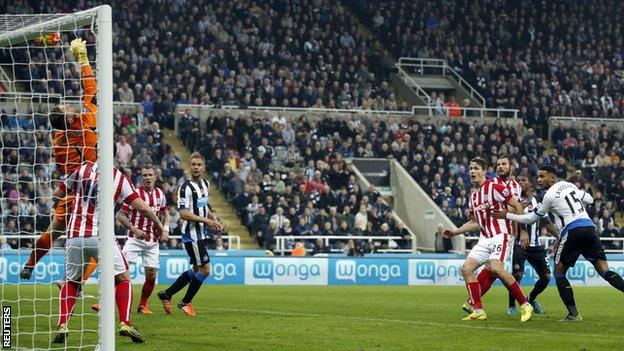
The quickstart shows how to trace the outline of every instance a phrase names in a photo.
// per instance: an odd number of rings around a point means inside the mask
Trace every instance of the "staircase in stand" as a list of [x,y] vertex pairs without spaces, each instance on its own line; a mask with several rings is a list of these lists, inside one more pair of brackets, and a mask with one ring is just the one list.
[[[211,183],[211,187],[210,204],[212,209],[225,225],[227,231],[229,235],[236,235],[240,237],[241,249],[258,249],[255,239],[251,237],[247,227],[242,224],[240,218],[236,213],[235,209],[227,200],[225,194],[221,192],[215,184],[214,180],[210,179]],[[164,132],[165,142],[172,147],[184,166],[185,172],[187,174],[187,168],[190,152],[183,143],[176,135],[174,131],[165,129]]]

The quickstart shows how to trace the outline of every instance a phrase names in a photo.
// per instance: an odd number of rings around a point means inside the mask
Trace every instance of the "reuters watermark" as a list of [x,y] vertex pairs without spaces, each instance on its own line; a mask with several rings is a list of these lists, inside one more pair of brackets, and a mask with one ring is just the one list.
[[11,323],[11,306],[2,306],[2,349],[8,349],[12,347]]

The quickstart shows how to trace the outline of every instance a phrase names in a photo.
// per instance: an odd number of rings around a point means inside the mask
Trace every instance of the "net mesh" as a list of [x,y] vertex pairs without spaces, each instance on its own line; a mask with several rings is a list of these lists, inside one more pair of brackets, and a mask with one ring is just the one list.
[[[0,106],[2,110],[0,120],[1,148],[0,161],[2,190],[0,200],[0,299],[2,306],[10,306],[12,315],[11,336],[11,348],[19,350],[94,350],[98,342],[98,317],[90,305],[97,302],[97,286],[86,284],[78,297],[68,328],[72,331],[62,343],[54,343],[60,311],[59,290],[65,280],[65,239],[57,240],[48,254],[43,257],[35,267],[29,280],[19,276],[38,237],[48,229],[54,213],[52,193],[65,176],[62,166],[54,162],[54,135],[49,116],[56,105],[74,106],[80,112],[84,92],[80,65],[69,49],[72,39],[80,38],[86,41],[90,64],[95,73],[97,29],[94,10],[89,16],[63,15],[0,15]],[[92,276],[88,282],[97,282]]]

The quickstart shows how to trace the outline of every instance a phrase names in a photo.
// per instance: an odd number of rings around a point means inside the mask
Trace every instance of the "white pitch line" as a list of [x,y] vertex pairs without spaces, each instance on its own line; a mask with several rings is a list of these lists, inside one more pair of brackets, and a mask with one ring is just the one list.
[[[288,312],[283,311],[261,310],[226,308],[211,308],[214,310],[227,312],[254,313],[274,315],[309,317],[348,319],[373,322],[393,323],[406,324],[421,325],[439,327],[449,327],[474,329],[491,331],[524,332],[529,331],[529,328],[518,328],[470,325],[468,323],[475,323],[475,321],[468,321],[464,324],[447,324],[443,323],[396,319],[375,318],[358,316],[330,315],[308,313]],[[536,330],[530,330],[532,333],[570,335],[575,336],[609,338],[618,339],[623,339],[623,336],[608,334],[577,333],[573,332],[550,331],[538,329]],[[566,323],[564,322],[557,322],[558,323]]]

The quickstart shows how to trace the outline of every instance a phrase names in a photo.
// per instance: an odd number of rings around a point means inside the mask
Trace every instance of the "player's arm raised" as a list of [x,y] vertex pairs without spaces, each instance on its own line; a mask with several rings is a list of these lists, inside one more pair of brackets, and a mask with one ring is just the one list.
[[82,83],[84,91],[84,103],[93,103],[92,101],[97,91],[96,79],[93,71],[89,63],[87,49],[85,40],[79,38],[71,41],[70,48],[72,53],[81,66],[82,79]]

